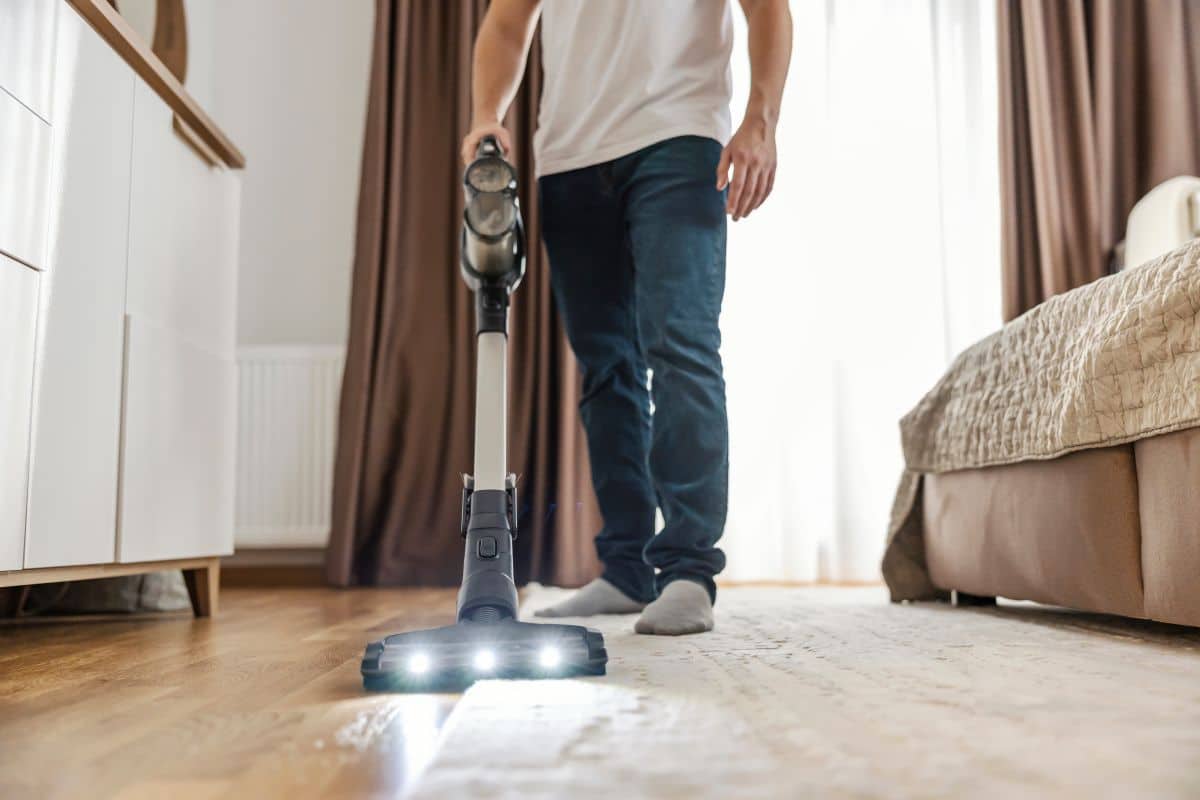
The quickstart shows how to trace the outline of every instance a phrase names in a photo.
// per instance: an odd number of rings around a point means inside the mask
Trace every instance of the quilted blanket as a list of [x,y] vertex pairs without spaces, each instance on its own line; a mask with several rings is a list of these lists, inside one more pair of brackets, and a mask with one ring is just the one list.
[[906,466],[894,502],[882,570],[894,600],[930,598],[938,594],[925,569],[921,515],[921,477],[925,474],[1052,458],[1083,449],[1111,446],[1200,424],[1200,239],[1134,269],[1053,297],[964,351],[900,424]]

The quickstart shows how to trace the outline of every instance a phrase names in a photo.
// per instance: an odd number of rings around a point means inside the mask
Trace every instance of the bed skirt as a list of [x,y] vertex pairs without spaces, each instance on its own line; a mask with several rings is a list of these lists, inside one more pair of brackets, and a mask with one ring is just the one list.
[[987,596],[998,596],[1200,627],[1200,491],[1200,429],[1190,429],[1119,446],[1082,451],[1056,459],[922,476],[923,502],[919,504],[927,570],[934,588]]

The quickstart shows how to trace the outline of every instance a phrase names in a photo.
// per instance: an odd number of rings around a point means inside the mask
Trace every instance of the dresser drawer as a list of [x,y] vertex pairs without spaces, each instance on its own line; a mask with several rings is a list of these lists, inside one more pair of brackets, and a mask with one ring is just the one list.
[[[49,226],[49,268],[43,279],[25,561],[26,568],[105,563],[115,560],[119,435],[123,358],[129,179],[135,74],[77,13],[66,13],[60,18],[54,105],[53,209]],[[70,487],[70,502],[63,502],[64,487]]]
[[54,72],[52,68],[56,13],[70,11],[63,0],[0,0],[0,88],[45,120],[50,121],[50,100]]
[[51,128],[46,122],[5,92],[0,91],[0,251],[39,269],[44,267],[49,183],[48,179],[51,151]]
[[39,279],[39,273],[0,254],[0,570],[22,569],[25,534],[28,456]]

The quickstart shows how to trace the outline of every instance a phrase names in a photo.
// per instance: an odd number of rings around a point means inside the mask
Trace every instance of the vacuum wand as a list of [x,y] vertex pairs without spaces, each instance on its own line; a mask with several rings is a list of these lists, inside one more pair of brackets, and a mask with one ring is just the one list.
[[465,171],[463,183],[465,200],[460,265],[462,276],[476,298],[477,362],[474,488],[478,490],[507,490],[508,484],[506,444],[507,430],[507,314],[510,295],[520,283],[525,269],[524,231],[520,212],[515,171],[504,159],[495,137],[484,137],[477,150],[477,158]]
[[510,298],[525,272],[525,236],[520,212],[516,174],[494,137],[485,137],[462,178],[465,201],[461,236],[460,273],[475,297],[477,352],[474,475],[464,475],[460,526],[465,546],[462,584],[458,596],[457,624],[435,629],[396,634],[367,646],[361,669],[366,688],[417,691],[464,686],[479,677],[545,678],[605,674],[607,656],[601,633],[581,626],[516,622],[518,598],[514,580],[513,547],[518,532],[516,478],[507,471],[507,317]]

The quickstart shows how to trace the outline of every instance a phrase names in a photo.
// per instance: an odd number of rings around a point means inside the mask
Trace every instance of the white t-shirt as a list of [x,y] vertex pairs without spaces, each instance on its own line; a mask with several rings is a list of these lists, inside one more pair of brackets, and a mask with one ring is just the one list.
[[537,175],[547,175],[605,162],[674,136],[697,135],[712,138],[725,145],[730,137],[731,55],[733,33],[729,0],[543,0],[541,37],[544,74],[538,129],[534,138]]

